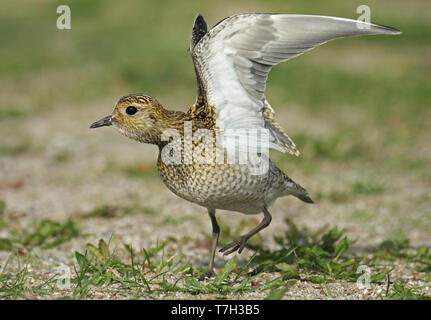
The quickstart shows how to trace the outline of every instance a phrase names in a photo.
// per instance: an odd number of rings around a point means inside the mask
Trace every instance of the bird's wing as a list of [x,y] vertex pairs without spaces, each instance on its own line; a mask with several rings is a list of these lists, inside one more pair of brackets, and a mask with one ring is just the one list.
[[[196,45],[207,32],[207,25],[205,21],[199,13],[195,19],[192,31],[192,36],[190,46],[190,52],[192,53],[194,48]],[[203,86],[198,70],[196,69],[196,65],[194,65],[196,76],[197,83],[198,87],[197,100],[195,106],[198,107],[202,105],[204,101],[204,91]]]
[[[267,102],[264,95],[268,73],[274,65],[297,56],[315,47],[333,39],[351,36],[378,34],[400,34],[398,30],[383,26],[349,19],[324,16],[284,14],[238,14],[223,20],[208,32],[200,33],[199,40],[192,45],[191,52],[197,75],[200,94],[206,103],[215,108],[216,114],[216,124],[222,131],[226,143],[235,142],[236,138],[248,130],[261,130],[265,128],[269,131],[269,147],[283,152],[286,150],[292,153],[297,153],[293,143],[276,123],[269,120],[265,114],[270,114],[267,110],[273,111]],[[290,144],[291,148],[285,147]]]

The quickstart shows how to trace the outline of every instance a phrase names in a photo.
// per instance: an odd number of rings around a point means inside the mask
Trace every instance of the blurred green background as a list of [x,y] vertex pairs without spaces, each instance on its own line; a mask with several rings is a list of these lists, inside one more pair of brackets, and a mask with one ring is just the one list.
[[[271,71],[266,95],[277,113],[277,118],[302,151],[300,159],[274,152],[274,157],[281,167],[301,179],[317,198],[337,203],[349,198],[349,192],[379,194],[392,197],[392,209],[402,214],[418,209],[429,218],[431,175],[430,171],[431,83],[431,5],[429,0],[329,1],[308,0],[246,1],[116,1],[110,0],[28,1],[2,1],[0,13],[0,134],[0,155],[10,157],[37,156],[44,153],[44,140],[39,140],[27,129],[37,117],[39,131],[49,130],[53,136],[63,129],[56,119],[60,115],[75,126],[84,140],[91,133],[86,130],[91,122],[110,112],[118,98],[126,94],[141,92],[154,96],[168,108],[184,110],[194,102],[196,92],[193,65],[188,51],[192,22],[199,11],[211,26],[230,14],[244,12],[301,13],[357,18],[356,8],[360,5],[370,5],[372,22],[394,27],[404,31],[401,36],[371,36],[337,40],[276,67]],[[71,7],[72,30],[58,30],[56,7],[65,3]],[[342,180],[348,174],[363,178],[368,182],[357,185],[354,178]],[[114,137],[115,133],[106,131],[105,136]],[[384,205],[376,199],[374,206]],[[417,226],[425,220],[418,218]]]
[[[113,105],[120,96],[130,93],[142,92],[155,96],[169,108],[184,109],[195,101],[195,83],[191,59],[187,51],[192,23],[197,11],[204,15],[210,27],[226,16],[240,12],[264,12],[321,14],[353,18],[357,17],[356,8],[363,3],[371,7],[372,22],[393,26],[403,31],[402,36],[373,36],[339,40],[275,68],[270,75],[267,94],[269,100],[277,109],[298,110],[314,118],[327,117],[339,117],[338,113],[348,114],[351,110],[351,119],[346,128],[341,125],[342,134],[334,133],[334,139],[316,147],[312,154],[323,156],[345,139],[349,140],[351,152],[342,156],[359,156],[365,159],[377,157],[382,148],[389,148],[395,144],[399,146],[391,155],[409,160],[411,155],[424,147],[420,138],[429,127],[431,92],[430,70],[431,6],[428,0],[404,1],[241,1],[96,1],[75,0],[71,1],[9,1],[1,3],[0,20],[1,49],[0,54],[0,121],[7,121],[13,118],[26,117],[63,106],[81,108],[98,99],[111,100]],[[72,12],[72,30],[56,29],[56,7],[61,4],[69,4]],[[364,126],[372,126],[385,135],[376,146],[367,141],[368,130]],[[297,139],[301,150],[307,135],[305,126],[302,132],[287,132]],[[409,164],[419,165],[419,158]]]

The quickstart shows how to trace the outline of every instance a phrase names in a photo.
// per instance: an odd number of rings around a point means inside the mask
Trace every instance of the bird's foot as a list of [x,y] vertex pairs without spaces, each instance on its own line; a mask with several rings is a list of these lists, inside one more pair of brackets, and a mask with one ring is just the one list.
[[214,277],[216,275],[214,271],[212,270],[214,269],[209,269],[207,270],[200,275],[198,279],[199,281],[203,281],[210,278]]
[[236,251],[238,251],[238,253],[241,253],[245,247],[246,244],[248,240],[248,237],[244,236],[241,236],[241,237],[233,241],[225,246],[218,251],[221,252],[225,255],[228,255]]

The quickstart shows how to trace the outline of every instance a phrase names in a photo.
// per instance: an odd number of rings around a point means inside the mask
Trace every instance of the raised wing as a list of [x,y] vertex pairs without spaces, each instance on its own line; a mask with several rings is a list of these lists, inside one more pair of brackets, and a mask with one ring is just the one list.
[[[324,16],[279,14],[241,14],[232,16],[224,20],[203,35],[193,46],[191,51],[198,80],[199,93],[207,104],[214,106],[216,113],[216,124],[224,132],[225,142],[229,144],[241,132],[245,130],[260,130],[266,128],[269,132],[269,147],[283,152],[286,150],[294,154],[298,154],[294,144],[277,124],[265,115],[273,111],[267,102],[264,95],[268,73],[273,66],[281,62],[286,61],[330,40],[351,36],[378,34],[400,34],[398,30],[379,25],[348,19]],[[293,144],[289,150],[287,139]]]
[[[192,32],[192,36],[190,46],[190,52],[193,52],[193,50],[196,45],[207,32],[207,25],[202,15],[198,14],[196,18],[195,19]],[[204,99],[204,90],[202,86],[202,82],[200,78],[199,72],[197,70],[195,64],[194,68],[195,67],[196,78],[198,86],[198,92],[196,105],[197,107],[203,103]]]

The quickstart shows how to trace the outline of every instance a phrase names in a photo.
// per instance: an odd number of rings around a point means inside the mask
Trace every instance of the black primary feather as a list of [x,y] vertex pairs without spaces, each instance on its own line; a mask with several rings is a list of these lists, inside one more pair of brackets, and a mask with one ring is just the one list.
[[195,19],[193,27],[190,51],[192,51],[195,46],[199,41],[207,32],[207,25],[202,15],[200,14],[199,13]]
[[[198,13],[196,17],[193,25],[192,36],[190,46],[190,52],[194,60],[193,50],[197,43],[204,37],[207,32],[207,25],[202,15]],[[197,100],[195,106],[198,110],[201,106],[205,104],[205,93],[202,81],[197,71],[195,61],[194,66],[196,77],[198,89]]]

